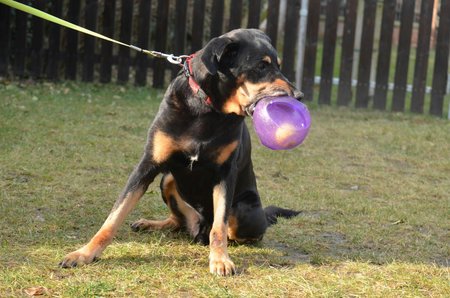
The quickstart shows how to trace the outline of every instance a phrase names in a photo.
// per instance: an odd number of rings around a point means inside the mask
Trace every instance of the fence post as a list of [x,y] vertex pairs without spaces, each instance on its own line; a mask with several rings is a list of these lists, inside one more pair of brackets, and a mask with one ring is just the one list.
[[295,63],[295,49],[297,41],[297,36],[299,16],[300,4],[300,0],[293,0],[289,1],[287,5],[286,20],[284,31],[283,59],[282,70],[285,75],[290,81],[294,81],[295,79],[294,67]]
[[318,34],[320,15],[320,1],[312,0],[309,2],[307,31],[306,35],[305,52],[304,64],[303,79],[302,83],[304,95],[306,100],[313,101],[314,80],[315,74],[316,60],[317,48]]
[[[149,45],[150,19],[151,19],[151,7],[152,1],[150,0],[140,1],[139,5],[138,22],[138,37],[137,46],[144,49],[147,49]],[[135,74],[135,84],[138,86],[145,86],[147,79],[148,55],[141,53],[136,53]]]
[[[92,82],[94,78],[95,51],[95,46],[96,38],[84,34],[83,37],[84,38],[83,61],[82,80],[88,82]],[[96,31],[97,23],[98,0],[86,0],[85,13],[85,22],[86,28],[91,30]]]
[[[174,51],[173,49],[175,55],[187,54],[185,47],[186,25],[188,1],[186,0],[177,0],[176,4],[175,21],[174,45]],[[176,76],[180,69],[178,65],[172,65],[172,79]]]
[[413,26],[414,16],[415,0],[408,1],[403,1],[402,4],[400,22],[401,21],[398,45],[396,66],[395,70],[393,100],[392,109],[394,111],[403,111],[405,107],[405,102],[407,78],[409,64],[409,60],[411,44],[412,26]]
[[0,28],[6,28],[1,35],[0,33],[0,77],[7,76],[8,74],[9,57],[10,37],[9,31],[10,25],[10,11],[11,11],[9,7],[5,5],[0,5]]
[[[67,41],[65,51],[65,78],[71,80],[75,80],[77,74],[78,52],[78,32],[74,30],[70,29],[65,29],[66,33]],[[72,23],[77,24],[79,23],[79,19],[80,7],[81,3],[77,0],[70,0],[68,7],[67,20]]]
[[[133,11],[133,1],[123,0],[121,2],[121,11],[120,30],[119,39],[123,42],[127,44],[131,44],[132,17]],[[124,83],[128,82],[129,78],[130,56],[130,48],[123,46],[119,47],[118,62],[118,70],[117,83]]]
[[267,20],[266,33],[269,37],[271,40],[272,44],[276,49],[277,47],[277,38],[278,24],[278,20],[280,4],[280,0],[269,0],[268,3],[268,11]]
[[339,0],[327,0],[325,27],[322,59],[321,74],[319,96],[319,104],[331,104],[331,93],[333,76],[334,64],[335,51],[337,32],[337,28],[339,5]]
[[430,45],[431,28],[434,0],[422,0],[421,7],[420,22],[419,26],[418,43],[417,47],[415,68],[414,72],[413,89],[411,101],[411,111],[417,113],[423,113],[424,98],[425,94],[427,70],[428,66],[429,49]]
[[[51,80],[55,81],[59,79],[59,68],[61,57],[60,49],[61,31],[61,26],[56,24],[50,23],[49,38],[49,45],[47,61],[47,78]],[[63,2],[58,0],[51,0],[51,14],[57,17],[61,17],[62,13]]]
[[242,13],[242,7],[243,3],[242,0],[231,0],[230,9],[230,16],[228,30],[230,31],[241,27]]
[[373,48],[374,32],[375,18],[377,2],[376,0],[366,0],[365,3],[364,8],[363,25],[361,41],[359,61],[358,72],[358,81],[357,85],[355,107],[368,107],[369,99],[369,89],[372,59]]
[[[101,43],[100,71],[100,83],[109,83],[111,80],[112,67],[113,61],[112,62],[113,44],[108,41],[102,40]],[[109,0],[104,2],[104,6],[102,16],[103,20],[102,21],[102,31],[104,35],[110,37],[114,38],[114,30],[115,14],[116,0]]]
[[441,0],[441,4],[439,21],[439,25],[437,37],[435,61],[434,68],[432,88],[431,97],[430,114],[442,116],[443,110],[444,96],[446,92],[446,88],[448,72],[450,39],[450,0]]
[[261,7],[261,0],[249,0],[248,5],[248,19],[247,28],[259,28],[260,17]]
[[376,83],[374,97],[374,109],[385,110],[386,108],[386,102],[390,64],[392,41],[392,37],[394,25],[395,13],[396,0],[385,0],[384,2],[382,19],[381,24],[381,33],[379,47],[377,68],[376,71]]
[[356,22],[357,14],[358,0],[347,0],[345,11],[345,19],[344,23],[342,47],[340,70],[338,92],[337,105],[347,105],[351,102],[352,98],[352,76],[353,64],[354,50],[355,34]]
[[211,20],[215,21],[211,21],[210,28],[210,39],[222,35],[223,25],[224,1],[225,0],[214,0],[212,5],[211,16]]
[[[157,51],[164,52],[166,48],[168,29],[169,1],[163,0],[158,0],[156,32],[157,32],[155,43],[155,50]],[[158,88],[162,88],[164,85],[166,61],[161,59],[154,59],[153,64],[154,68],[153,75],[153,87]]]
[[27,19],[28,15],[21,11],[16,11],[16,17],[15,24],[16,30],[15,34],[16,34],[13,46],[15,55],[14,54],[13,74],[22,79],[25,75],[25,65],[27,49],[26,50],[27,45],[26,41],[27,35]]
[[[42,65],[43,51],[43,19],[33,16],[32,18],[31,25],[32,36],[31,45],[31,51],[30,56],[31,64],[30,62],[31,77],[34,79],[39,79],[42,74],[43,63]],[[40,10],[44,10],[45,6],[45,1],[41,0],[38,0],[33,2],[33,7]]]
[[197,51],[201,49],[203,44],[204,21],[205,9],[205,0],[195,0],[194,3],[193,9],[192,30],[192,38],[191,51],[192,53]]

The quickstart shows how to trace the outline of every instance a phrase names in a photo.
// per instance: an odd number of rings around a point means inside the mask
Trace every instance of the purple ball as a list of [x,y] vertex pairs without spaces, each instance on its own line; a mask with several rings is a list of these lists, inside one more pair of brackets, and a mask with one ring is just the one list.
[[282,150],[291,149],[301,144],[307,136],[310,126],[311,121],[309,112],[306,106],[293,97],[284,96],[282,97],[267,97],[262,99],[257,103],[253,113],[253,124],[256,132],[262,144],[267,147],[273,150]]

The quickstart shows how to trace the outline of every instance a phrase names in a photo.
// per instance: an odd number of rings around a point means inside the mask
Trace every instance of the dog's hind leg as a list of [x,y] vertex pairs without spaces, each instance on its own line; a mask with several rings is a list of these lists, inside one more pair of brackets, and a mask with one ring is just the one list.
[[149,155],[145,154],[141,161],[132,173],[124,190],[115,203],[110,214],[100,229],[86,245],[79,249],[65,256],[60,265],[65,268],[70,267],[74,267],[81,264],[87,264],[93,262],[111,242],[119,227],[124,221],[129,212],[134,208],[136,204],[145,192],[150,184],[158,173],[159,169],[153,164]]
[[168,218],[162,221],[141,219],[132,224],[131,227],[133,231],[150,231],[166,229],[177,230],[184,227],[194,237],[199,233],[199,224],[201,220],[201,215],[192,207],[184,201],[178,191],[177,192],[176,182],[172,174],[165,174],[161,181],[161,193],[164,201],[170,209],[171,213]]
[[228,235],[229,239],[238,243],[244,243],[255,242],[261,240],[268,226],[265,214],[260,201],[259,196],[256,192],[252,191],[245,192],[235,199],[236,200],[232,206],[232,208],[229,220]]

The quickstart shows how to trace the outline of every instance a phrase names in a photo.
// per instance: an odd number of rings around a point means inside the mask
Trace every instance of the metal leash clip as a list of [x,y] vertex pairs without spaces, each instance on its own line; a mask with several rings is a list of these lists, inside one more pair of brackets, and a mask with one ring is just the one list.
[[159,58],[163,58],[167,60],[169,62],[173,64],[183,65],[184,63],[184,61],[183,60],[188,58],[189,57],[188,55],[184,55],[176,56],[172,54],[166,54],[161,52],[155,51],[149,51],[149,54],[155,57]]

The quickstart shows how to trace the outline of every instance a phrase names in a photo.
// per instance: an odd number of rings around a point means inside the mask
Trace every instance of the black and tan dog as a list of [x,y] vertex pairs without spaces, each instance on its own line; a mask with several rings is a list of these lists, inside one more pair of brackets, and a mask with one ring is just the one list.
[[235,266],[227,252],[227,239],[239,242],[256,241],[262,238],[268,226],[276,222],[276,216],[291,217],[299,212],[272,206],[263,209],[261,203],[252,166],[250,136],[244,121],[245,114],[250,114],[256,102],[263,97],[287,95],[300,99],[302,93],[296,90],[280,72],[276,51],[271,45],[269,38],[262,31],[250,29],[239,29],[213,39],[201,50],[187,60],[184,69],[173,81],[166,92],[157,114],[148,132],[148,141],[142,159],[130,176],[126,187],[115,203],[111,212],[101,228],[85,246],[67,255],[61,263],[61,267],[72,267],[93,262],[112,240],[119,227],[158,174],[162,172],[161,188],[162,196],[170,211],[170,216],[162,221],[157,221],[142,219],[132,224],[132,230],[139,231],[166,229],[185,229],[196,241],[210,245],[210,272],[220,275],[230,275],[235,273]]

